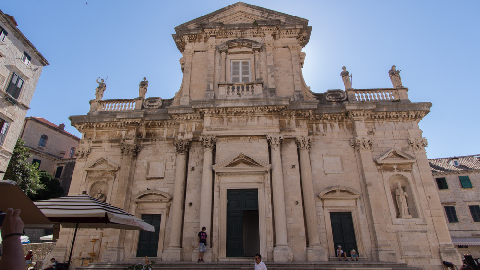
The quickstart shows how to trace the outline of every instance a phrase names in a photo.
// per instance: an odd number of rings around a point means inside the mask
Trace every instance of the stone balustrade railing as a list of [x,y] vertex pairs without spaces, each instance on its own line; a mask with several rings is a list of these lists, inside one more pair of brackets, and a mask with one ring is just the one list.
[[229,98],[227,99],[236,98],[244,98],[262,96],[263,82],[249,82],[247,83],[219,83],[219,98]]
[[382,89],[350,89],[346,91],[349,101],[373,102],[384,101],[393,101],[408,100],[408,88],[399,88],[395,89],[391,88],[384,88]]
[[101,111],[131,111],[137,109],[141,109],[142,107],[143,98],[137,98],[135,99],[122,99],[100,100],[93,100],[89,103],[91,104],[90,112]]

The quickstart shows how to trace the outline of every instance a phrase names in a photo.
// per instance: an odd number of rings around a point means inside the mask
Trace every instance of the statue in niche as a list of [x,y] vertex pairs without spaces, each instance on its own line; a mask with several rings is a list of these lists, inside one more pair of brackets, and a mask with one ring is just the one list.
[[391,69],[388,73],[391,80],[392,84],[394,88],[400,88],[404,87],[402,85],[400,74],[399,76],[401,70],[396,70],[396,66],[394,64]]
[[345,90],[351,89],[352,88],[351,79],[352,75],[350,75],[348,71],[347,71],[345,66],[342,67],[343,70],[340,75],[341,75],[343,81],[345,86]]
[[102,202],[106,202],[106,196],[102,191],[102,189],[100,189],[96,192],[98,193],[95,193],[93,197],[98,200]]
[[397,182],[395,192],[397,205],[399,214],[398,217],[401,218],[411,218],[411,215],[409,215],[408,205],[407,202],[408,194],[403,189],[400,182]]
[[139,97],[143,98],[144,99],[147,92],[148,82],[146,79],[146,76],[145,78],[144,76],[143,81],[140,82],[139,87]]
[[97,80],[101,78],[99,76],[96,81],[98,83],[98,87],[96,88],[96,92],[95,94],[96,100],[101,100],[103,97],[104,92],[106,89],[106,84],[102,78],[100,82]]

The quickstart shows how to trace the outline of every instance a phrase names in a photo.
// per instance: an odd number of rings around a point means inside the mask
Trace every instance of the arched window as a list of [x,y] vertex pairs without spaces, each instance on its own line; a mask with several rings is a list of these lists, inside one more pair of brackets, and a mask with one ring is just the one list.
[[72,147],[70,151],[70,153],[69,157],[73,157],[75,153],[75,147]]
[[42,134],[39,142],[39,146],[44,147],[45,147],[48,139],[48,136],[44,134],[43,135]]

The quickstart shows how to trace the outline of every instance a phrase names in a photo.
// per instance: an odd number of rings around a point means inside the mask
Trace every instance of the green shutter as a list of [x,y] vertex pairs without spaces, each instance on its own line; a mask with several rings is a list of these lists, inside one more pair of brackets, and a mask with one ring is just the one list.
[[459,176],[459,178],[462,188],[471,188],[473,187],[471,182],[468,176]]

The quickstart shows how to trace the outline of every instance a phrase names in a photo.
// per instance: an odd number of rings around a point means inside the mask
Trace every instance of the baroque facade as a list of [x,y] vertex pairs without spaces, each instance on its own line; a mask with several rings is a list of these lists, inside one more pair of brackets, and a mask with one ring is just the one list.
[[457,248],[460,254],[469,254],[476,258],[480,257],[480,155],[474,155],[472,156],[467,156],[433,159],[429,159],[433,175],[436,181],[439,195],[444,210],[445,218],[447,221],[453,243]]
[[[430,111],[431,103],[409,101],[407,88],[402,86],[399,72],[393,66],[389,73],[393,88],[353,89],[346,67],[341,74],[346,89],[315,93],[306,85],[301,72],[306,54],[301,50],[308,42],[312,28],[305,19],[242,3],[237,3],[176,27],[173,39],[183,56],[180,61],[183,78],[180,88],[173,99],[145,98],[148,82],[145,78],[139,85],[139,98],[127,100],[101,100],[107,84],[97,79],[98,86],[88,114],[70,117],[72,124],[82,133],[70,194],[88,193],[150,222],[157,228],[155,233],[115,230],[82,230],[78,232],[73,257],[77,265],[92,252],[95,261],[128,261],[147,256],[164,261],[197,261],[197,234],[204,225],[209,236],[205,261],[227,261],[261,253],[263,260],[276,262],[325,261],[335,259],[335,246],[342,245],[347,252],[355,248],[362,260],[406,263],[428,269],[440,269],[442,260],[460,263],[460,258],[452,243],[424,148],[427,143],[417,123]],[[73,232],[63,229],[51,257],[66,258]],[[91,239],[97,239],[92,250]]]
[[12,16],[5,14],[0,10],[0,173],[0,178],[3,178],[3,174],[7,167],[17,140],[19,137],[23,127],[24,119],[41,73],[44,66],[48,65],[48,62],[18,28],[15,20]]

